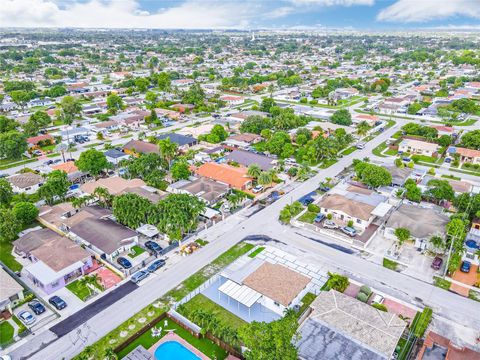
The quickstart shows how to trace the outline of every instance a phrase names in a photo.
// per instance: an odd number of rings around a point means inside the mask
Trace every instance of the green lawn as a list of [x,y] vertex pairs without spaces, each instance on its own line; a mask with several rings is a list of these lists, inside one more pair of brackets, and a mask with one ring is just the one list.
[[372,150],[372,153],[377,156],[382,157],[387,157],[381,153],[387,148],[387,144],[384,142],[383,142]]
[[[161,327],[167,329],[174,329],[176,334],[181,337],[193,346],[212,359],[225,359],[229,354],[211,341],[207,339],[198,339],[192,335],[186,330],[174,322],[167,318],[168,324],[165,328],[163,319],[157,326],[157,328]],[[121,359],[138,346],[141,345],[146,349],[148,349],[161,339],[158,337],[151,337],[151,331],[149,330],[133,342],[120,352],[118,354],[118,358]],[[162,335],[168,333],[162,329]]]
[[200,309],[204,311],[212,314],[222,323],[227,325],[235,330],[246,324],[246,322],[216,303],[212,301],[202,294],[198,294],[186,303],[182,305],[182,310],[178,309],[184,316],[188,317],[191,312],[196,309]]
[[12,254],[13,244],[9,243],[0,243],[0,261],[4,263],[7,267],[16,272],[21,270],[23,266],[15,260],[15,258]]
[[0,321],[0,346],[9,343],[13,338],[14,332],[14,328],[10,323],[6,321],[2,321],[1,323]]
[[412,155],[411,159],[416,163],[418,162],[422,162],[431,163],[433,164],[438,162],[438,159],[433,157],[422,155],[414,154],[416,155]]
[[129,253],[128,252],[128,257],[133,258],[134,258],[145,252],[145,250],[137,245],[134,245],[131,249]]
[[[93,293],[87,286],[82,283],[81,283],[79,279],[78,279],[67,285],[66,284],[66,288],[72,292],[74,294],[80,299],[85,302],[89,296]],[[103,291],[103,289],[98,283],[95,287],[101,291]]]
[[337,162],[339,160],[335,159],[329,159],[331,160],[326,160],[322,162],[323,163],[318,166],[322,169],[325,169],[331,166]]
[[30,159],[18,161],[13,161],[0,160],[0,170],[3,170],[25,164],[35,162],[37,161],[37,158],[32,158],[34,159]]
[[204,246],[208,244],[209,242],[205,240],[198,238],[200,239],[196,239],[195,242],[199,245],[203,247]]
[[26,326],[15,316],[12,316],[13,321],[15,322],[18,327],[18,334],[20,334],[27,330]]
[[299,310],[298,314],[300,317],[307,308],[313,302],[317,296],[318,295],[316,295],[312,293],[308,293],[301,299],[302,304]]
[[434,279],[434,285],[443,289],[448,290],[450,289],[451,283],[451,282],[440,277],[435,276]]
[[394,261],[390,260],[386,258],[384,258],[383,261],[383,267],[390,269],[395,271],[398,265],[398,263]]
[[402,131],[398,130],[400,131],[398,131],[391,136],[392,138],[396,139],[400,139],[402,136]]
[[255,257],[266,248],[264,247],[259,247],[247,256],[251,257],[249,258],[253,258]]
[[298,220],[303,222],[312,224],[313,223],[315,218],[317,215],[317,213],[315,212],[306,211],[303,215],[299,217]]
[[342,151],[341,154],[346,156],[347,155],[348,155],[352,153],[357,150],[355,146],[352,146]]
[[386,150],[384,154],[391,156],[394,156],[398,154],[398,151],[393,149],[390,149]]

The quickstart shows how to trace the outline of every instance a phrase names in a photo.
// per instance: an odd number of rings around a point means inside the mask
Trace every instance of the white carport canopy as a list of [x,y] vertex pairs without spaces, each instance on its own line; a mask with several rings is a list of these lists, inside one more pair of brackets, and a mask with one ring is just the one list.
[[254,304],[260,299],[262,295],[256,291],[247,286],[238,284],[230,280],[228,280],[218,288],[219,291],[249,308]]
[[383,203],[379,203],[372,212],[372,215],[380,217],[384,217],[390,210],[393,206],[387,203],[381,202]]

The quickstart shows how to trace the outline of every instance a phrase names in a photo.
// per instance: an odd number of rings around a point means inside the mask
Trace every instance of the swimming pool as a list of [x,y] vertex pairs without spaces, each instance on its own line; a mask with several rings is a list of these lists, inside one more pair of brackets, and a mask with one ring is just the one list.
[[200,358],[193,353],[188,349],[178,342],[176,341],[168,341],[163,343],[155,350],[154,354],[156,360],[200,360]]

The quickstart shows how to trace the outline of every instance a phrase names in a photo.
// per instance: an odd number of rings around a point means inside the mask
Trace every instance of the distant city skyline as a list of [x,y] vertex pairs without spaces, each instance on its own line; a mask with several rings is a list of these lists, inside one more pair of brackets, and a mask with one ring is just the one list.
[[415,29],[480,30],[480,0],[299,0],[261,1],[247,0],[242,1],[184,0],[168,1],[146,0],[0,0],[0,27],[70,27],[93,28],[147,28],[172,29],[289,29],[312,30],[330,28],[364,30],[406,30]]

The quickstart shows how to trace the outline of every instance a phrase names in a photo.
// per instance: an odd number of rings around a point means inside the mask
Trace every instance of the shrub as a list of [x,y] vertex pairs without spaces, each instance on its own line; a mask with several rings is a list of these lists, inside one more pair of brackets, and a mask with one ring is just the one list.
[[317,205],[313,204],[309,204],[308,207],[308,211],[311,212],[317,213],[320,212],[320,207]]
[[361,292],[359,292],[356,297],[356,299],[362,302],[366,303],[368,300],[368,296],[365,294]]
[[353,223],[354,224],[353,220],[349,220],[347,224],[348,227],[353,227]]
[[328,213],[327,215],[327,219],[330,220],[332,220],[333,216],[331,213]]
[[329,272],[328,274],[330,277],[328,281],[327,280],[327,285],[328,289],[333,289],[335,290],[343,293],[345,291],[349,284],[349,279],[345,276],[343,276],[339,274],[331,273]]
[[372,294],[372,291],[368,286],[364,285],[360,288],[360,292],[364,294],[368,297]]
[[373,307],[381,311],[387,312],[388,310],[386,306],[383,304],[376,303],[372,304]]

